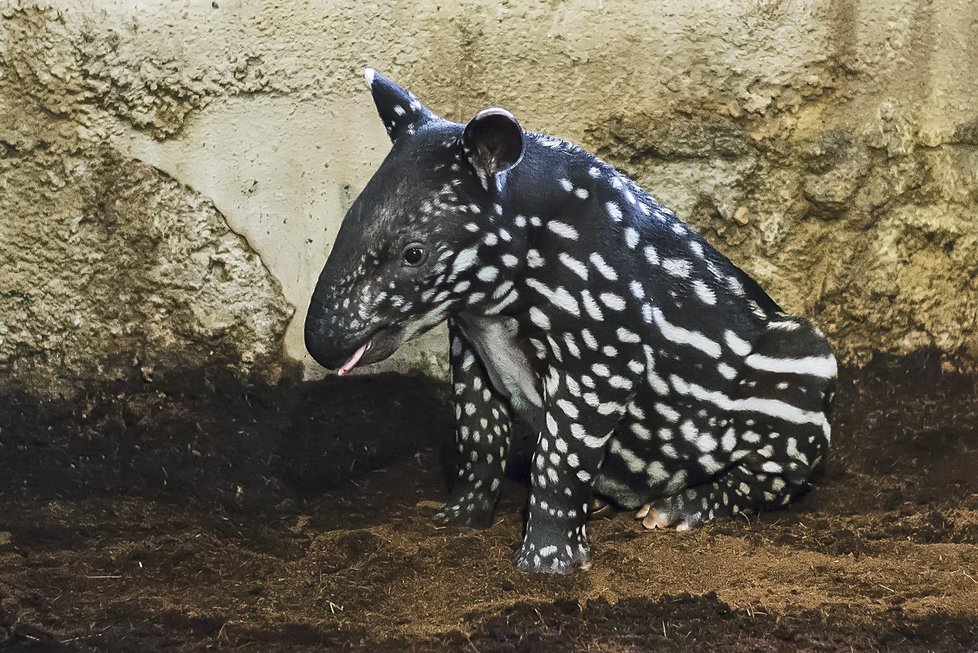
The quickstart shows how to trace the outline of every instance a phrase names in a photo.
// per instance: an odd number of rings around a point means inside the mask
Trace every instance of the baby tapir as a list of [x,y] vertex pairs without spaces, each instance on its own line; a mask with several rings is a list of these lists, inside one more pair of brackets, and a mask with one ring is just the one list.
[[528,520],[516,563],[523,570],[564,573],[591,564],[585,524],[595,498],[637,511],[645,527],[687,529],[708,520],[785,505],[804,491],[827,453],[837,365],[824,335],[805,319],[785,314],[758,284],[637,185],[600,159],[560,139],[524,131],[511,113],[497,107],[481,111],[464,126],[437,117],[407,91],[368,68],[365,78],[394,147],[346,215],[314,292],[304,329],[308,351],[323,365],[345,375],[357,365],[383,360],[409,339],[448,319],[458,447],[463,463],[450,498],[434,519],[439,524],[484,525],[490,522],[499,495],[514,414],[527,419],[539,432],[532,464]]

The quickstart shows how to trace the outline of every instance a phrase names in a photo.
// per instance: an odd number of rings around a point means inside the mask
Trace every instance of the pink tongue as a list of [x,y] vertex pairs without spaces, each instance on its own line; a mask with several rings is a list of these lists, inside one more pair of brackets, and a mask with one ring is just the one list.
[[366,351],[370,343],[368,342],[360,347],[346,362],[337,372],[337,376],[345,376],[355,367]]

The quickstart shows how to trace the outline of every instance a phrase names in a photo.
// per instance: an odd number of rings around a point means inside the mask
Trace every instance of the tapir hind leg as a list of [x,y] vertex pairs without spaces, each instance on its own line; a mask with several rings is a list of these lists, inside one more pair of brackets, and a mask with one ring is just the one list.
[[733,439],[729,465],[710,480],[657,499],[643,506],[637,514],[647,528],[675,527],[685,529],[712,519],[785,506],[808,489],[825,456],[831,435],[830,418],[836,383],[836,364],[827,341],[817,329],[801,318],[786,317],[772,323],[755,344],[743,363],[731,394],[728,417],[718,439]]

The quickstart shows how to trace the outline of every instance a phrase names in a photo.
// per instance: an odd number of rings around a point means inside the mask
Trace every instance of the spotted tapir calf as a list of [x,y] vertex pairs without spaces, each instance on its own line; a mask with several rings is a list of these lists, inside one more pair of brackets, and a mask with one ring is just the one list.
[[458,445],[463,463],[450,498],[434,520],[441,524],[482,525],[489,524],[499,495],[514,415],[530,421],[539,434],[532,463],[528,520],[516,563],[523,570],[564,573],[591,564],[585,524],[596,498],[638,511],[645,527],[687,529],[708,520],[783,506],[802,493],[827,453],[837,365],[825,337],[806,319],[785,314],[758,284],[637,185],[594,155],[557,138],[524,131],[510,112],[497,108],[482,110],[464,126],[435,116],[409,92],[369,69],[365,78],[394,147],[347,214],[314,292],[305,325],[307,350],[324,366],[346,374],[357,365],[383,360],[408,340],[447,319]]

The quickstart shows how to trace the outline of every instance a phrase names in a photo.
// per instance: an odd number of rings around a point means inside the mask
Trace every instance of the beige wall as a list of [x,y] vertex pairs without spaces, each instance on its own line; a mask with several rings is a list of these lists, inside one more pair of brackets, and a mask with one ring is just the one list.
[[[9,2],[0,15],[0,210],[0,367],[37,392],[69,392],[91,378],[131,378],[194,367],[229,366],[238,373],[276,377],[287,359],[304,360],[300,328],[307,300],[343,213],[386,152],[387,142],[359,73],[368,64],[406,84],[436,111],[461,121],[488,104],[510,107],[528,128],[573,139],[630,173],[763,283],[786,308],[816,318],[847,361],[863,362],[876,350],[898,353],[934,346],[978,362],[978,2],[707,0],[699,2],[229,2],[64,0],[60,2]],[[441,370],[441,339],[433,336],[392,365]]]

